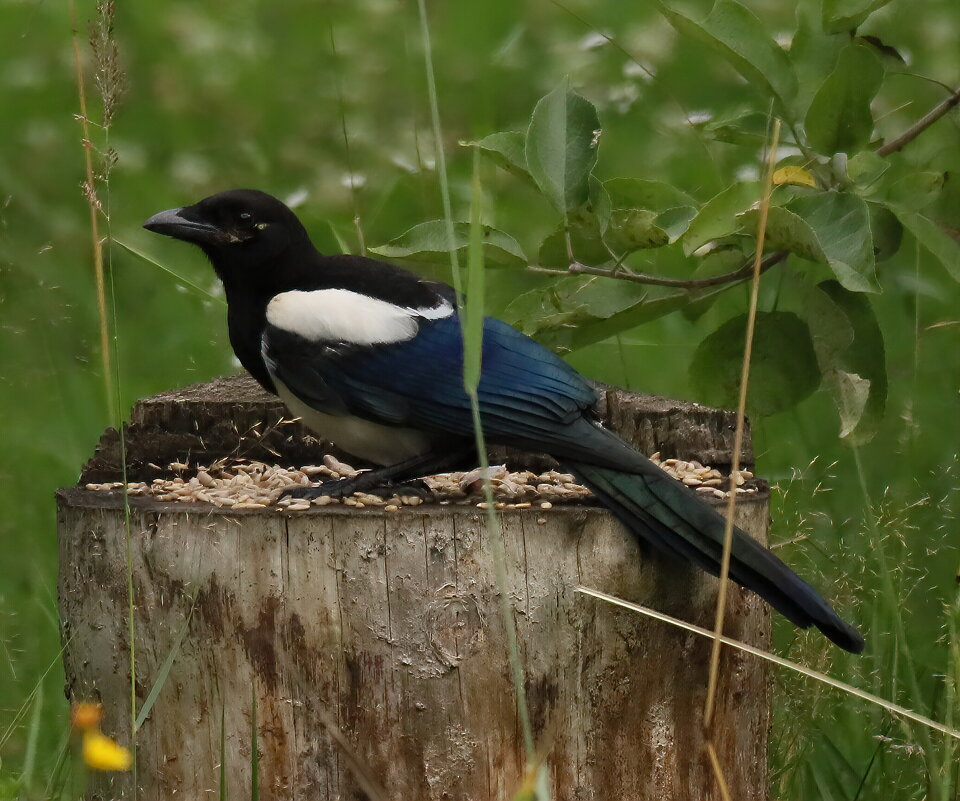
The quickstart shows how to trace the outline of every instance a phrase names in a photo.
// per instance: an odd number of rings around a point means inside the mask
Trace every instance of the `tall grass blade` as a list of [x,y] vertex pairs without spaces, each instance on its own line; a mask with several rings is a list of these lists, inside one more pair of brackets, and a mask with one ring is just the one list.
[[194,291],[207,299],[218,303],[222,305],[227,305],[224,298],[213,294],[167,267],[152,257],[135,247],[119,239],[112,239],[113,242],[147,263],[159,269],[173,278],[181,285]]
[[746,417],[746,403],[756,316],[758,307],[759,285],[767,221],[771,198],[781,124],[779,119],[775,118],[768,148],[768,160],[765,181],[760,206],[751,287],[740,382],[734,442],[732,452],[728,498],[725,513],[725,526],[715,615],[714,630],[704,715],[704,728],[709,731],[713,718],[719,674],[719,664],[724,618],[726,606],[737,491],[735,477],[739,474]]
[[463,302],[462,323],[464,350],[464,384],[468,393],[476,393],[480,381],[485,293],[485,269],[483,243],[483,231],[481,215],[482,191],[480,176],[480,149],[474,148],[472,191],[468,253],[467,287],[466,296]]
[[325,710],[315,707],[314,712],[338,748],[355,780],[370,801],[388,801],[388,793],[374,776],[372,771],[369,767],[357,754],[354,748],[337,724]]
[[36,763],[37,749],[43,706],[43,685],[39,683],[37,692],[34,698],[29,724],[24,758],[20,781],[23,788],[29,791],[33,783],[33,775]]
[[62,646],[52,661],[37,679],[32,690],[16,712],[6,728],[0,736],[0,751],[10,738],[24,716],[31,710],[36,696],[42,692],[42,683],[53,669],[59,665],[63,654],[72,640],[68,639]]
[[[506,572],[502,530],[494,510],[493,494],[489,479],[487,453],[483,434],[476,387],[479,381],[480,363],[480,351],[483,317],[476,309],[483,310],[483,298],[481,292],[472,292],[471,306],[475,310],[473,324],[481,330],[471,335],[464,331],[464,343],[470,337],[473,343],[473,351],[465,350],[464,359],[465,371],[472,359],[474,365],[470,379],[474,382],[472,391],[465,372],[464,379],[470,399],[474,432],[483,475],[488,535],[491,541],[499,590],[502,616],[508,642],[509,655],[517,699],[518,714],[528,760],[535,759],[535,748],[525,694],[522,664],[520,660],[514,619],[506,584]],[[464,297],[455,237],[433,66],[430,33],[424,0],[418,0],[418,4],[432,123],[453,283],[463,326]],[[475,277],[483,271],[484,259],[482,245],[475,232],[481,224],[479,217],[479,200],[475,197],[471,204],[472,212],[476,211],[476,219],[471,219],[471,234],[468,251],[468,264],[474,265],[471,275]],[[479,177],[475,162],[474,179],[475,195],[478,195]]]
[[135,722],[135,732],[139,730],[146,719],[167,680],[171,669],[180,651],[182,643],[190,625],[198,596],[195,596],[185,620],[178,631],[173,645],[160,667],[149,692],[137,715]]

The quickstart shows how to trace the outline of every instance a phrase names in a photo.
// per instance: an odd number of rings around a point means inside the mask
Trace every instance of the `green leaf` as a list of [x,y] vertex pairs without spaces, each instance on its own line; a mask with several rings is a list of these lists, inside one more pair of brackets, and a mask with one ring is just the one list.
[[604,242],[603,236],[609,225],[611,213],[609,196],[601,182],[591,176],[589,181],[590,197],[587,203],[569,212],[567,216],[566,225],[561,225],[543,240],[538,251],[539,265],[566,268],[571,262],[567,246],[567,236],[569,236],[573,259],[587,265],[597,266],[613,260],[613,256]]
[[896,206],[911,211],[918,212],[923,210],[938,198],[942,190],[946,175],[941,172],[911,172],[890,184],[883,195],[883,199],[892,206]]
[[[573,260],[591,266],[600,266],[607,262],[613,261],[613,257],[604,244],[598,230],[571,225],[569,232]],[[538,262],[541,266],[550,267],[566,268],[572,263],[567,248],[566,229],[561,225],[543,240],[538,251]]]
[[878,180],[890,169],[891,164],[890,160],[877,155],[875,151],[869,150],[863,150],[850,158],[847,163],[847,178],[855,184],[861,192],[870,193],[871,189],[876,189]]
[[[820,382],[820,374],[807,325],[793,313],[779,311],[759,313],[756,320],[748,395],[748,405],[752,413],[765,416],[788,410],[815,391]],[[723,324],[700,343],[693,357],[690,368],[691,383],[699,401],[713,405],[731,407],[737,404],[747,319],[746,315],[739,315]]]
[[[879,292],[880,288],[876,278],[870,217],[865,201],[850,193],[829,191],[813,193],[793,200],[787,208],[773,207],[769,209],[767,228],[768,248],[786,250],[808,260],[828,264],[838,279],[847,289],[860,292]],[[752,210],[740,217],[752,223],[757,212]]]
[[960,281],[960,241],[946,233],[938,223],[919,213],[901,209],[893,208],[894,212],[901,222],[927,251],[937,258],[955,280]]
[[[607,241],[616,253],[641,247],[656,247],[676,241],[687,229],[691,221],[696,215],[696,201],[680,189],[659,181],[617,178],[605,181],[604,186],[609,195],[617,229]],[[639,225],[647,232],[641,236],[625,233],[624,229],[635,228]],[[644,241],[649,243],[630,247],[622,241],[623,237],[635,241]],[[647,215],[638,213],[644,210],[656,212],[652,218],[647,221]],[[617,217],[617,211],[623,212]]]
[[833,398],[840,417],[841,427],[840,437],[849,445],[865,445],[876,433],[884,415],[888,389],[883,337],[869,298],[862,294],[846,290],[836,281],[824,281],[808,291],[803,304],[807,321],[813,336],[814,347],[823,377],[823,384]]
[[702,125],[703,134],[716,141],[732,144],[745,145],[757,147],[766,144],[770,119],[767,113],[756,111],[741,111],[707,122]]
[[802,119],[816,91],[835,67],[840,53],[849,43],[850,37],[846,34],[828,34],[823,31],[819,11],[804,2],[797,5],[797,29],[792,39],[789,55],[798,79],[798,91],[794,104],[795,118]]
[[846,440],[857,428],[863,417],[870,394],[871,382],[855,374],[845,372],[841,370],[835,370],[823,375],[823,382],[834,398],[837,407],[841,425],[839,437]]
[[[689,295],[686,291],[666,290],[651,291],[648,287],[641,300],[634,300],[628,307],[609,316],[578,324],[574,327],[568,325],[560,326],[537,335],[539,341],[558,352],[571,352],[605,340],[682,308],[687,304]],[[628,282],[600,279],[612,284],[623,284]]]
[[481,153],[503,169],[531,183],[535,183],[527,167],[525,151],[525,133],[510,131],[491,134],[478,141],[461,142],[463,146],[474,147]]
[[757,201],[760,191],[759,185],[755,182],[733,184],[705,204],[693,219],[682,238],[684,253],[688,256],[704,244],[735,232],[740,228],[739,215]]
[[870,14],[888,4],[892,0],[822,0],[822,22],[823,30],[829,33],[841,33],[850,31],[857,28]]
[[589,198],[588,179],[596,162],[600,122],[596,109],[589,101],[562,85],[541,99],[535,107],[526,137],[525,154],[528,169],[541,191],[559,211],[566,212],[585,204]]
[[606,240],[615,253],[628,253],[640,249],[660,247],[669,243],[670,237],[657,223],[659,215],[655,212],[645,209],[615,209],[612,214]]
[[606,231],[609,223],[612,210],[612,201],[603,183],[591,175],[588,182],[589,190],[588,200],[585,205],[572,211],[568,216],[568,222],[576,221],[583,225],[587,223],[594,225],[602,234]]
[[873,128],[873,120],[870,104],[881,84],[884,70],[877,56],[868,48],[859,44],[849,44],[841,53],[836,67],[822,84],[814,97],[806,114],[805,127],[808,141],[813,148],[822,154],[831,155],[838,152],[855,153],[868,145]]
[[573,275],[552,281],[547,285],[538,287],[519,296],[504,310],[504,319],[531,335],[554,329],[574,330],[569,326],[579,326],[608,318],[623,310],[633,306],[648,296],[648,288],[636,283],[612,280],[596,276]]
[[[438,263],[446,260],[449,246],[445,220],[433,220],[415,226],[384,245],[368,249],[371,253],[391,259]],[[528,263],[518,243],[510,235],[484,224],[482,228],[484,257],[486,261],[505,266],[524,266]],[[470,225],[466,222],[455,222],[454,227],[454,240],[458,252],[466,251],[469,243]]]
[[679,240],[686,232],[691,222],[697,215],[697,209],[692,206],[681,206],[664,211],[657,216],[656,223],[667,235],[669,243],[673,243]]
[[607,190],[613,209],[635,208],[661,212],[678,207],[696,207],[696,201],[683,191],[669,184],[660,181],[625,178],[614,178],[604,182],[603,186]]
[[718,0],[707,17],[698,23],[669,3],[657,0],[658,9],[680,33],[687,35],[718,52],[751,83],[760,88],[764,94],[773,93],[785,109],[797,90],[797,81],[789,58],[769,34],[756,16],[742,5],[732,0]]
[[879,263],[890,258],[898,252],[901,245],[903,233],[903,225],[894,213],[887,207],[878,203],[868,201],[867,205],[869,210],[875,260]]

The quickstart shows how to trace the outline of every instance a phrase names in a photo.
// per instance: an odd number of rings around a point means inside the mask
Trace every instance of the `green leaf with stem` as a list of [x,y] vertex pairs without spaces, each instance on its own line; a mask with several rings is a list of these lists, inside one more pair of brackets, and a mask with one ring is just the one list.
[[596,162],[600,122],[596,109],[590,102],[573,91],[564,83],[541,99],[535,107],[526,136],[525,154],[528,169],[541,191],[558,211],[565,214],[588,202],[589,196],[589,178]]
[[[448,260],[451,246],[447,223],[443,220],[434,220],[418,224],[384,245],[367,249],[370,253],[391,259],[415,262],[440,263]],[[490,226],[482,226],[482,238],[485,260],[503,266],[526,266],[527,260],[519,244],[509,235]],[[468,248],[470,240],[470,224],[466,222],[454,222],[453,226],[453,246],[459,254]]]
[[875,53],[865,46],[853,43],[842,50],[835,68],[825,80],[812,100],[805,118],[805,129],[809,144],[821,154],[830,155],[840,152],[851,154],[862,150],[869,144],[874,122],[871,110],[871,103],[882,82],[884,70]]

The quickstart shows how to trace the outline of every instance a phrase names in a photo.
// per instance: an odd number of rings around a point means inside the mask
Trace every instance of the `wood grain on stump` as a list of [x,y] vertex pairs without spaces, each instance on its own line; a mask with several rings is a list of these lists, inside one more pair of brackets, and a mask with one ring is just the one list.
[[[352,753],[386,789],[391,801],[511,799],[522,777],[523,753],[490,540],[477,508],[457,506],[405,507],[398,512],[325,506],[305,512],[249,511],[131,498],[129,565],[122,498],[118,494],[73,488],[59,492],[60,590],[68,696],[73,700],[99,699],[105,704],[105,728],[130,743],[129,709],[128,568],[134,587],[136,695],[142,706],[169,654],[180,648],[153,708],[137,735],[137,798],[217,798],[222,761],[231,799],[250,797],[253,725],[257,726],[259,798],[325,800],[365,798],[329,726],[340,728]],[[710,642],[573,591],[583,584],[709,627],[718,583],[692,567],[642,548],[606,511],[590,506],[501,512],[507,560],[507,588],[519,637],[529,708],[539,745],[547,755],[556,801],[625,801],[718,798],[700,732]],[[143,466],[197,455],[197,441],[211,459],[257,437],[236,437],[260,418],[259,432],[282,432],[264,445],[280,455],[269,461],[316,462],[317,444],[276,425],[283,408],[234,379],[139,402],[127,437]],[[714,736],[735,799],[766,798],[767,685],[764,668],[753,657],[725,651]],[[720,465],[732,439],[728,413],[610,392],[613,424],[634,439],[647,437],[667,455],[697,456],[696,437]],[[731,596],[727,633],[763,646],[768,640],[769,613],[758,597],[736,590]],[[739,497],[738,523],[763,539],[767,522],[766,496]],[[90,798],[134,798],[133,774],[97,776]],[[109,433],[86,471],[108,470]],[[148,438],[173,438],[157,446],[165,456],[150,456]],[[286,458],[300,448],[314,451],[309,458]],[[225,438],[218,445],[209,427]]]

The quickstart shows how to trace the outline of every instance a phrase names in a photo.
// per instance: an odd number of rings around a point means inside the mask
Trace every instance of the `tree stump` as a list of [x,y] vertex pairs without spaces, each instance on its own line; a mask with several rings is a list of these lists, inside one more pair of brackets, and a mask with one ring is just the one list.
[[[132,497],[129,548],[122,495],[76,487],[59,491],[60,599],[68,698],[103,701],[106,731],[131,743],[128,576],[133,580],[135,693],[142,706],[172,652],[176,658],[136,739],[136,773],[100,775],[91,784],[88,799],[217,799],[222,775],[230,798],[250,798],[254,775],[261,799],[363,799],[356,763],[383,785],[390,801],[491,801],[512,798],[523,777],[524,755],[489,535],[475,507],[422,505],[391,512],[335,506],[296,512],[241,510]],[[718,582],[692,567],[642,548],[604,509],[581,506],[501,512],[509,597],[517,630],[527,699],[538,747],[546,757],[555,801],[682,801],[720,798],[703,748],[702,718],[710,645],[705,639],[573,591],[579,583],[711,627]],[[174,458],[202,462],[233,452],[295,465],[315,462],[322,447],[294,423],[281,422],[284,408],[245,379],[230,378],[140,401],[126,431],[130,478],[149,478]],[[766,799],[767,682],[764,667],[754,658],[725,648],[713,737],[734,799]],[[718,465],[729,464],[733,415],[719,410],[610,390],[606,399],[608,422],[642,449]],[[726,633],[761,646],[768,642],[769,613],[758,597],[736,590],[730,597]],[[118,480],[118,436],[108,430],[80,481]],[[763,540],[767,522],[767,495],[738,497],[738,524]]]

